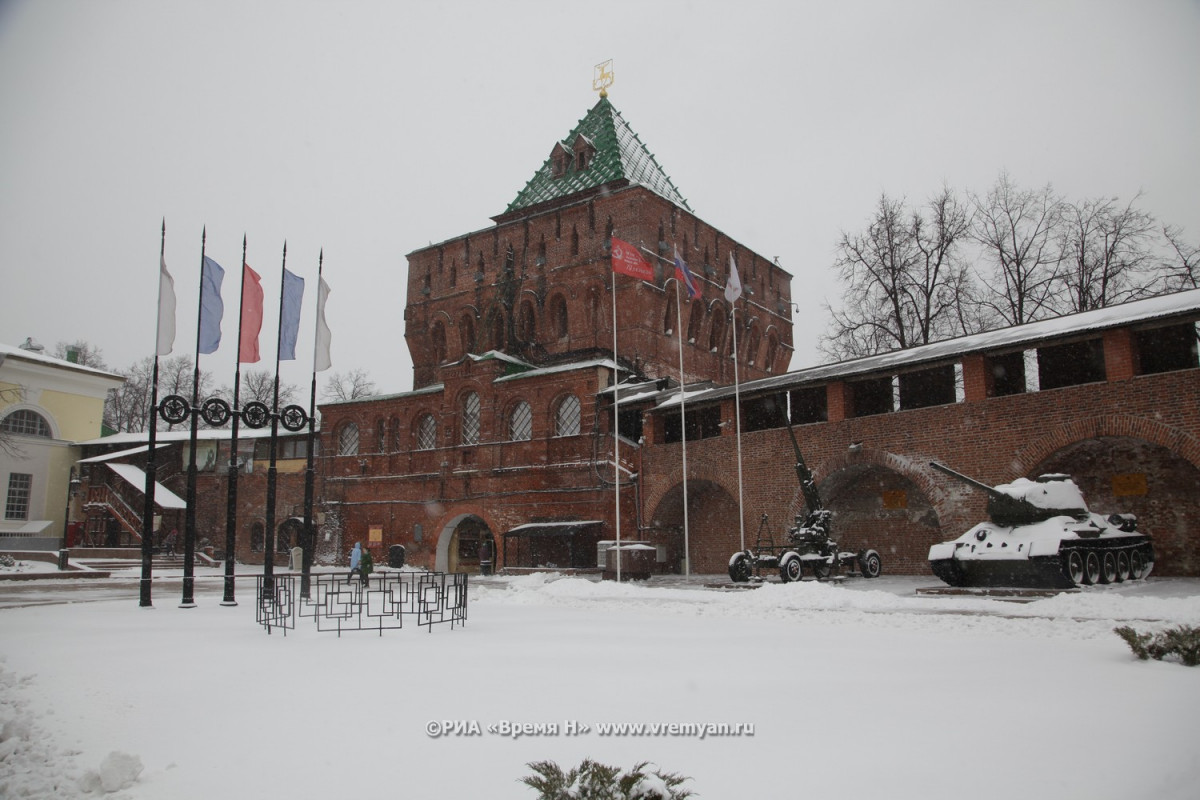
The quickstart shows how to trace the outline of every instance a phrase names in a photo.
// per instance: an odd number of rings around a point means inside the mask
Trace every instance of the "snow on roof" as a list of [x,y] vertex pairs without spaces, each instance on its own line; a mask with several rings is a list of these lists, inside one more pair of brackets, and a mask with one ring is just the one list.
[[324,406],[337,406],[353,404],[401,399],[414,396],[441,393],[444,389],[444,384],[439,383],[405,392],[380,395],[371,395],[355,398],[350,400],[326,402],[320,405]]
[[601,358],[532,369],[528,371],[516,374],[503,376],[496,379],[494,383],[541,376],[587,368],[599,368],[619,369],[618,365],[611,358]]
[[0,363],[9,357],[61,368],[68,369],[123,381],[126,379],[122,376],[108,371],[80,365],[76,363],[13,346],[0,343]]
[[[149,444],[113,452],[89,458],[79,460],[78,463],[82,464],[97,463],[125,457],[146,452],[149,450]],[[156,450],[168,445],[164,444],[156,444]]]
[[[1200,288],[1131,302],[1110,307],[956,338],[887,353],[807,368],[742,384],[741,392],[761,391],[860,375],[883,372],[935,362],[944,362],[965,354],[998,351],[1035,345],[1048,339],[1099,331],[1111,328],[1165,318],[1200,314]],[[733,393],[734,386],[725,386],[714,390],[703,399],[717,399]]]
[[[133,465],[118,463],[110,463],[106,465],[140,492],[144,491],[145,487],[146,475],[144,471]],[[184,500],[180,498],[160,483],[155,482],[155,503],[165,509],[185,509],[187,506]]]
[[[74,442],[77,446],[134,444],[145,444],[148,439],[148,431],[120,433],[89,440]],[[227,428],[200,428],[197,433],[197,441],[231,440],[231,430]],[[190,429],[168,431],[158,431],[155,438],[159,442],[185,442],[190,440]],[[269,426],[259,429],[248,428],[244,425],[239,428],[239,439],[271,438],[271,430]],[[308,431],[291,432],[280,426],[278,433],[280,437],[306,436]],[[315,428],[320,431],[319,421]]]

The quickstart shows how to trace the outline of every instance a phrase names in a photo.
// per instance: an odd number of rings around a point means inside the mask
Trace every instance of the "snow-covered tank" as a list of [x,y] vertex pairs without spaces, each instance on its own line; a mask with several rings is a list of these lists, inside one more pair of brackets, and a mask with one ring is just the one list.
[[1113,514],[1106,517],[1089,511],[1079,487],[1065,474],[1042,475],[1035,480],[1020,478],[1010,483],[991,487],[935,462],[930,466],[987,494],[989,521],[977,524],[957,539],[931,546],[928,557],[933,573],[952,587],[1072,588],[1080,584],[1112,583],[1145,578],[1153,566],[1154,554],[1150,536],[1136,531],[1136,518],[1131,514]]

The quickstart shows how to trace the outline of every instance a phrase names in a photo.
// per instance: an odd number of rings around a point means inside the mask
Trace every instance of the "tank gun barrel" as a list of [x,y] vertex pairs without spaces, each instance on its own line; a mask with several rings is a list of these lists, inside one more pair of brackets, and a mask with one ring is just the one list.
[[1011,526],[1034,523],[1062,515],[1085,518],[1087,513],[1086,509],[1041,507],[1024,498],[1009,494],[962,474],[939,463],[930,461],[930,466],[941,472],[985,493],[988,498],[988,515],[998,525]]

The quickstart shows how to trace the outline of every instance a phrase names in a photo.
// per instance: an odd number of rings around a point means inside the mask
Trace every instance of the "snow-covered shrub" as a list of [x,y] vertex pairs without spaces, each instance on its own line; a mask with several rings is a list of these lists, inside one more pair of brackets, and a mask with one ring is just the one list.
[[692,792],[677,787],[689,778],[671,773],[647,772],[648,762],[639,762],[626,774],[619,769],[586,759],[580,765],[565,772],[553,761],[533,762],[527,765],[537,774],[524,777],[521,781],[540,792],[537,800],[681,800],[692,796]]
[[1148,633],[1139,633],[1129,626],[1118,627],[1113,630],[1126,642],[1137,657],[1142,660],[1153,658],[1157,660],[1171,659],[1176,656],[1185,666],[1200,666],[1200,627],[1181,625],[1154,634]]
[[7,568],[15,567],[17,563],[15,558],[7,554],[0,554],[0,567],[9,567]]

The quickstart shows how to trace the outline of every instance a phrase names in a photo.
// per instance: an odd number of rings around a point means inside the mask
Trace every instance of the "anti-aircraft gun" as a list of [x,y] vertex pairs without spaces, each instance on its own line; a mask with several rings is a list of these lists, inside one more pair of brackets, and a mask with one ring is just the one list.
[[881,571],[881,559],[876,551],[867,549],[856,552],[841,552],[832,537],[832,511],[824,507],[811,472],[807,466],[792,427],[786,424],[795,455],[795,468],[807,511],[803,518],[797,514],[792,525],[787,531],[783,545],[778,548],[769,532],[767,513],[762,515],[755,546],[735,553],[730,557],[728,568],[730,578],[736,582],[747,582],[753,576],[761,580],[761,570],[778,568],[781,580],[787,582],[800,580],[806,568],[818,579],[826,578],[843,568],[856,568],[865,578],[877,577]]
[[1069,476],[1061,474],[1042,475],[1035,480],[1022,479],[992,487],[935,462],[929,462],[932,468],[986,494],[989,521],[977,524],[956,540],[933,545],[928,555],[932,572],[949,585],[967,587],[1072,588],[1079,584],[1111,583],[1145,578],[1153,566],[1154,554],[1150,536],[1136,531],[1136,517],[1131,514],[1114,514],[1104,517],[1089,510],[1080,490]]

